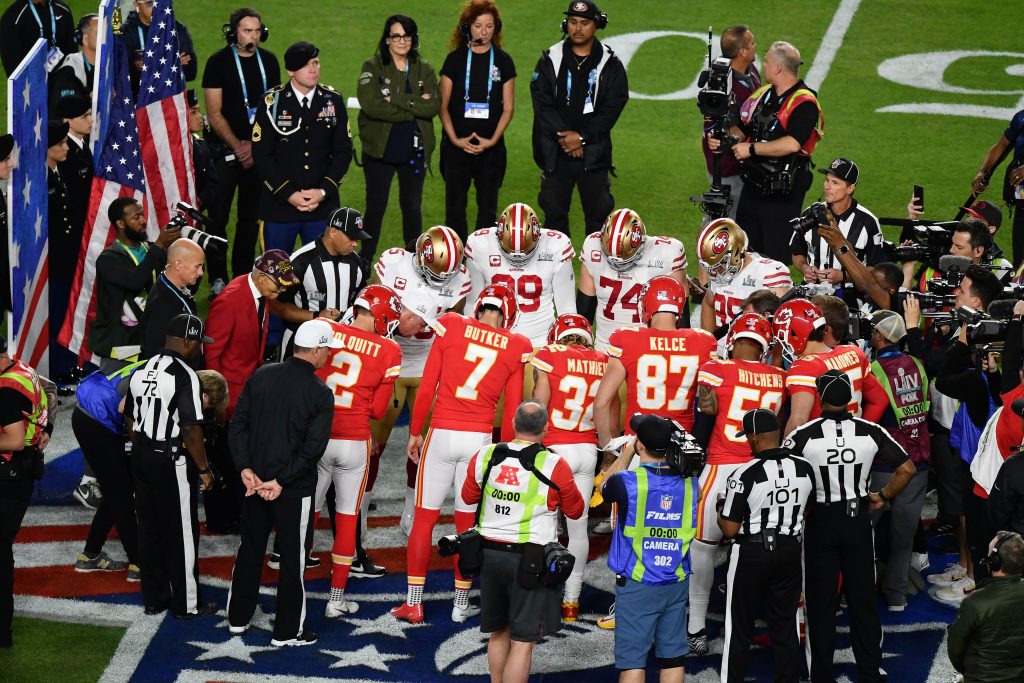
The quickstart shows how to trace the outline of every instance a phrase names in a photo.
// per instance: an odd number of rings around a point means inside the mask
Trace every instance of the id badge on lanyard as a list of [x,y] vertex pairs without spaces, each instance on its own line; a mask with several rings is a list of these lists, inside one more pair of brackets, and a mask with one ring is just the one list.
[[[45,69],[48,74],[60,63],[64,56],[63,52],[57,47],[56,40],[56,19],[52,3],[48,3],[48,8],[50,13],[51,25],[51,32],[49,40],[49,48],[45,64]],[[39,28],[40,38],[46,39],[43,23],[35,6],[35,3],[29,0],[28,5]]]
[[594,110],[593,94],[596,81],[597,72],[596,69],[591,69],[588,79],[588,89],[582,111],[583,115],[593,114]]
[[[244,106],[246,107],[249,124],[254,125],[257,111],[257,107],[250,106],[250,99],[248,95],[247,86],[238,53],[237,47],[233,45],[232,50],[234,57],[242,91]],[[256,52],[256,57],[260,72],[264,94],[267,90],[267,82],[265,70],[258,48]]]
[[471,48],[467,48],[467,58],[465,75],[464,106],[464,118],[471,119],[485,120],[489,118],[489,103],[493,81],[492,76],[494,65],[494,47],[491,46],[489,54],[489,65],[487,73],[487,94],[484,102],[472,102],[469,100],[470,78],[470,73],[473,54]]

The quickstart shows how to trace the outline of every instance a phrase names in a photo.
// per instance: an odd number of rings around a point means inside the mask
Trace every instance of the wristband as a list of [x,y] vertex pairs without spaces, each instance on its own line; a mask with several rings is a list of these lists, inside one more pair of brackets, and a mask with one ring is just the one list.
[[892,503],[892,499],[885,495],[883,489],[879,489],[878,495],[883,502],[888,506]]
[[208,466],[207,468],[201,469],[198,470],[198,474],[203,475],[212,473]]
[[748,148],[748,152],[750,156],[754,156],[755,154],[755,143],[751,142]]

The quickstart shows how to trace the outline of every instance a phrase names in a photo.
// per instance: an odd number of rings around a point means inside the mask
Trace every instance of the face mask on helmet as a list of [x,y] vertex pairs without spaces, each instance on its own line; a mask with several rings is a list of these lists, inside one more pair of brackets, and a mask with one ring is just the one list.
[[629,209],[619,209],[610,214],[602,227],[601,238],[602,251],[610,266],[617,271],[628,271],[641,256],[646,243],[646,228],[643,222],[635,212]]
[[461,264],[463,252],[462,242],[454,230],[445,226],[434,226],[417,238],[414,262],[417,271],[426,282],[436,288],[441,288],[455,276]]
[[398,327],[403,307],[399,298],[395,292],[384,285],[374,284],[366,287],[361,291],[354,302],[353,307],[360,307],[368,311],[374,318],[374,332],[386,338],[391,338]]
[[742,268],[747,249],[747,238],[745,233],[732,219],[716,219],[703,228],[698,238],[698,260],[701,267],[708,273],[709,279],[714,286],[719,287],[729,285]]
[[510,264],[517,267],[523,266],[537,253],[540,239],[540,222],[532,208],[522,203],[515,203],[506,208],[499,218],[495,229],[499,247]]

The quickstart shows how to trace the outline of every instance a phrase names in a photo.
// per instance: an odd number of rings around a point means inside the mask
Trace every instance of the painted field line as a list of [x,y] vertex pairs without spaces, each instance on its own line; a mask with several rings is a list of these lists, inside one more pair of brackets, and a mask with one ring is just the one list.
[[805,83],[814,90],[819,90],[827,75],[838,51],[842,45],[846,33],[860,5],[860,0],[842,0],[822,40],[813,62],[804,79]]

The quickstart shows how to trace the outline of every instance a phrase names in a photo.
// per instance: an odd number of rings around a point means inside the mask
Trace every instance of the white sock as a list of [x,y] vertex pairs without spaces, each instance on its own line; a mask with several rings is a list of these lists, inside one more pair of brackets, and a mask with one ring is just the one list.
[[330,590],[330,602],[344,602],[344,588],[333,588],[333,586]]
[[690,549],[691,569],[688,604],[688,633],[695,634],[705,627],[710,594],[714,581],[714,558],[716,546],[695,540],[691,544]]
[[469,589],[456,589],[454,602],[455,606],[463,610],[467,609],[469,606]]
[[408,605],[413,606],[418,605],[422,603],[423,589],[424,588],[422,584],[418,585],[408,584],[407,589],[407,599],[406,601]]

